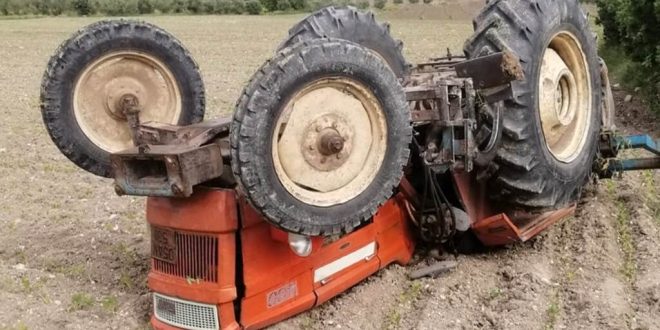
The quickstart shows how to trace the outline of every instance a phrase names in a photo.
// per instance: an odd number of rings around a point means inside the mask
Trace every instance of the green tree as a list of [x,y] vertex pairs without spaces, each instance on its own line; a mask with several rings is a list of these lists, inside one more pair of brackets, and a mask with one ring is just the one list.
[[138,10],[140,14],[149,14],[153,13],[155,8],[154,3],[150,0],[138,0]]
[[286,11],[291,9],[291,5],[289,1],[290,0],[277,0],[277,10],[282,11]]
[[355,4],[357,8],[364,10],[369,8],[370,6],[370,4],[368,0],[357,0],[356,4]]
[[262,5],[266,10],[266,11],[273,12],[271,11],[276,11],[278,6],[278,1],[276,0],[259,0]]
[[[627,55],[641,67],[627,69],[625,76],[641,88],[655,111],[660,113],[660,0],[597,0],[599,18],[597,22],[603,26],[607,47],[622,47]],[[645,73],[643,75],[639,74],[642,69]]]
[[262,8],[262,7],[261,3],[257,0],[248,0],[245,4],[246,12],[251,15],[257,15],[261,14]]
[[291,6],[292,9],[297,10],[303,10],[307,9],[308,5],[306,0],[289,0],[289,2]]

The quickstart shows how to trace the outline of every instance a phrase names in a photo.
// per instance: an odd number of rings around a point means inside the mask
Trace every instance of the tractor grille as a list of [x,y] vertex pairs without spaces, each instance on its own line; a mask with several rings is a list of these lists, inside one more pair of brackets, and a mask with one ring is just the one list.
[[190,281],[200,281],[218,283],[218,238],[214,236],[180,232],[152,226],[151,230],[153,270],[165,274],[183,278]]
[[201,330],[212,330],[219,329],[219,323],[217,309],[215,305],[209,305],[186,301],[153,293],[154,307],[154,313],[157,319],[168,324],[184,329]]

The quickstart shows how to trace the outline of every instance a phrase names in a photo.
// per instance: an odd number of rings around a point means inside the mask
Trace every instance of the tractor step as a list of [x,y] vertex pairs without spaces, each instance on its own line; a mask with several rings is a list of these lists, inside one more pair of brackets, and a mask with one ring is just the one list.
[[482,243],[487,246],[499,246],[519,242],[525,242],[560,220],[568,216],[573,214],[576,208],[575,206],[565,208],[544,213],[530,217],[523,221],[522,219],[514,223],[507,215],[503,213],[480,220],[472,226],[473,231]]

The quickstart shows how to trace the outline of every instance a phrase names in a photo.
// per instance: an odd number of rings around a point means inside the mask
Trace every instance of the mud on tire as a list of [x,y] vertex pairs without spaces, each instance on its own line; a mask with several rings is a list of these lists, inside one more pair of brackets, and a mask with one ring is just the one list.
[[[518,55],[525,74],[525,80],[512,83],[515,98],[505,102],[502,144],[493,163],[487,171],[492,173],[489,183],[493,198],[514,207],[527,209],[556,208],[575,202],[583,185],[588,178],[595,155],[600,123],[601,86],[595,37],[591,34],[586,16],[577,0],[497,0],[490,1],[474,21],[475,35],[465,43],[465,52],[469,59],[508,49]],[[569,107],[575,102],[585,102],[584,107],[573,113],[584,124],[574,126],[584,128],[580,135],[571,135],[583,139],[559,143],[564,138],[557,138],[565,127],[549,125],[547,106],[542,107],[540,99],[545,101],[548,89],[541,81],[551,70],[545,62],[558,58],[551,52],[560,56],[571,73],[565,80],[577,87],[576,92],[566,101]],[[558,98],[554,116],[559,118],[564,108],[563,98]],[[565,76],[560,76],[557,95],[562,96]],[[576,58],[584,59],[584,70],[573,71],[572,67],[581,67]],[[581,56],[569,55],[576,53],[578,48]]]
[[[238,102],[231,129],[232,169],[238,181],[239,190],[246,195],[251,204],[272,223],[287,231],[307,235],[327,235],[349,232],[370,219],[378,209],[392,194],[403,175],[403,167],[407,162],[412,131],[409,112],[403,90],[396,77],[384,61],[367,49],[349,41],[337,39],[317,39],[299,43],[292,48],[285,49],[268,62],[255,74]],[[350,199],[319,205],[296,194],[297,190],[290,186],[276,166],[281,160],[274,151],[281,152],[282,127],[294,126],[291,120],[280,125],[294,99],[311,87],[326,83],[330,84],[348,82],[345,87],[350,89],[362,86],[371,93],[382,111],[382,117],[386,133],[383,143],[382,162],[375,169],[373,179]],[[301,156],[293,158],[293,162],[314,162]],[[324,116],[323,110],[311,110],[310,116]],[[295,99],[302,103],[309,101],[316,102],[316,97]],[[302,147],[295,145],[292,152]],[[333,106],[334,99],[326,104]]]
[[291,28],[287,39],[279,45],[278,50],[290,47],[300,42],[323,38],[333,38],[351,41],[367,48],[375,52],[384,59],[399,78],[403,77],[408,70],[410,66],[406,61],[402,53],[403,47],[403,42],[392,37],[389,23],[378,23],[373,12],[361,11],[352,6],[338,7],[333,6],[321,9],[311,14]]
[[[126,91],[144,93],[146,98],[137,95],[145,101],[161,102],[152,108],[144,104],[148,114],[140,119],[159,121],[164,118],[157,111],[169,100],[179,99],[173,107],[180,110],[168,118],[169,124],[185,125],[201,121],[204,117],[205,105],[204,87],[198,66],[189,53],[176,38],[154,25],[142,22],[118,20],[97,22],[80,30],[60,46],[50,60],[43,78],[41,90],[41,109],[44,122],[52,139],[62,153],[78,166],[96,175],[111,177],[110,153],[132,146],[130,140],[123,139],[123,145],[116,140],[120,134],[128,135],[128,126],[119,113],[109,114],[105,106],[112,109],[112,102],[107,102],[102,106],[86,106],[87,118],[90,122],[103,119],[116,126],[105,132],[98,131],[92,122],[84,132],[83,117],[77,113],[74,97],[78,88],[99,88],[99,98],[115,96],[110,94]],[[124,80],[107,81],[103,83],[78,85],[78,81],[93,64],[97,63],[109,70],[123,66],[122,61],[146,62],[141,72],[146,71],[153,65],[153,71],[162,70],[164,76],[171,81],[172,90],[176,89],[178,97],[174,98],[166,92],[149,90],[149,86],[139,86],[140,82],[130,85],[125,83],[136,77],[128,77]],[[99,140],[107,141],[113,148],[101,144]],[[96,141],[91,135],[97,131]],[[94,99],[86,95],[80,98]],[[87,105],[95,105],[92,99]],[[130,76],[130,70],[125,70],[126,74]],[[153,81],[160,81],[157,76]]]

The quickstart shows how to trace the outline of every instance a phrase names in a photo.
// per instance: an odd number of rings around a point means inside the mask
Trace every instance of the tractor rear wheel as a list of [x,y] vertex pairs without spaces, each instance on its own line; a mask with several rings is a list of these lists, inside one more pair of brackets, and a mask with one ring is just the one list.
[[474,21],[475,35],[465,44],[465,53],[470,58],[477,58],[495,52],[508,50],[518,55],[525,74],[525,80],[512,83],[514,98],[505,102],[502,143],[493,162],[487,172],[494,173],[490,179],[490,194],[493,198],[516,208],[531,209],[559,208],[575,202],[590,173],[596,152],[596,145],[600,127],[601,86],[596,41],[589,29],[589,24],[578,0],[493,0],[487,5]]
[[402,54],[403,42],[399,40],[395,40],[390,33],[390,27],[388,23],[378,23],[373,12],[360,11],[356,8],[351,6],[343,7],[336,7],[332,6],[321,9],[311,14],[291,28],[287,39],[279,46],[278,51],[301,42],[322,38],[330,38],[343,39],[356,43],[373,51],[385,60],[394,73],[400,78],[404,77],[410,67]]
[[205,108],[204,87],[198,67],[187,50],[174,37],[158,27],[147,23],[121,20],[117,21],[102,21],[83,28],[62,44],[51,58],[43,78],[41,92],[41,109],[44,122],[52,139],[63,154],[80,167],[94,174],[105,177],[111,177],[110,154],[130,148],[133,144],[128,122],[119,102],[127,96],[134,96],[140,107],[139,119],[143,122],[152,121],[183,126],[203,120]]
[[408,161],[412,130],[409,111],[402,87],[386,62],[364,47],[346,40],[336,39],[317,39],[299,43],[294,47],[285,49],[264,65],[251,80],[238,103],[231,128],[232,166],[240,190],[248,199],[256,210],[260,211],[269,221],[287,231],[307,235],[329,235],[349,232],[370,219],[392,194],[403,176],[403,167]]

